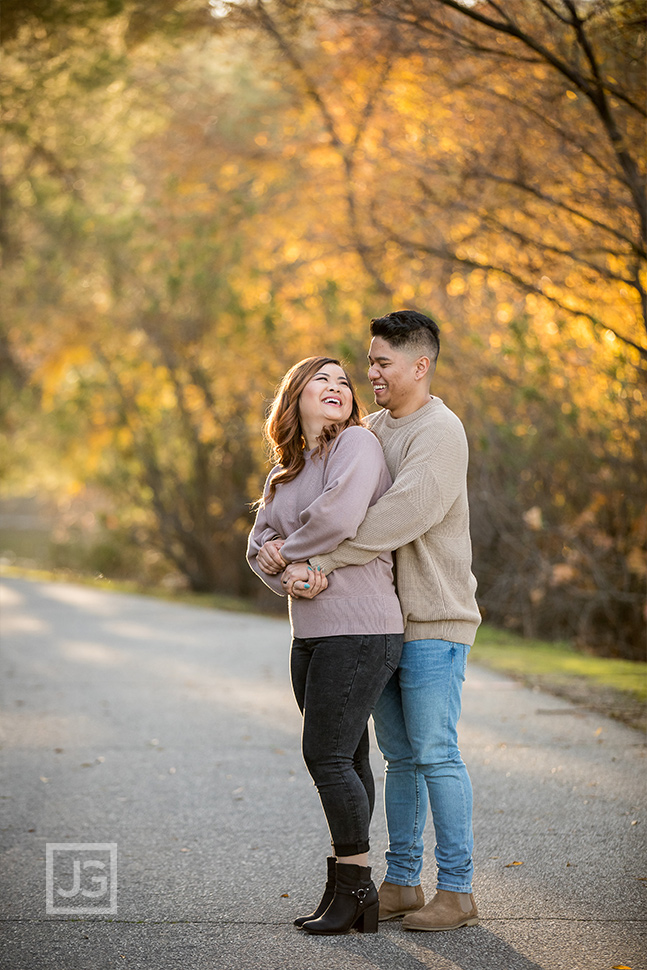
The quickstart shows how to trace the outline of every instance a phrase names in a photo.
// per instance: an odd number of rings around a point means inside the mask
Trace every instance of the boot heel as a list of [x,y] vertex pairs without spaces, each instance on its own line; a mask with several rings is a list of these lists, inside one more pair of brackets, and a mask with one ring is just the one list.
[[362,933],[378,933],[379,911],[379,903],[375,903],[362,913],[355,924],[355,928]]

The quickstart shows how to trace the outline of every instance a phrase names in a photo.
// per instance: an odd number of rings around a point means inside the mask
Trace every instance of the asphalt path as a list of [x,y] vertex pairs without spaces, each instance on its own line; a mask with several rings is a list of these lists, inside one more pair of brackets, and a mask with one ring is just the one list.
[[[398,920],[380,924],[379,934],[314,939],[293,928],[292,919],[318,900],[329,844],[321,807],[300,755],[300,720],[288,681],[289,628],[286,620],[212,610],[70,585],[3,578],[0,616],[2,701],[0,816],[1,970],[280,970],[611,970],[615,965],[646,970],[645,735],[469,664],[459,738],[475,790],[475,890],[481,924],[447,933],[407,933]],[[376,881],[382,879],[385,830],[379,799],[372,828],[371,860]],[[435,883],[431,831],[423,887],[429,895]],[[379,793],[383,780],[383,762],[376,748],[373,757]]]

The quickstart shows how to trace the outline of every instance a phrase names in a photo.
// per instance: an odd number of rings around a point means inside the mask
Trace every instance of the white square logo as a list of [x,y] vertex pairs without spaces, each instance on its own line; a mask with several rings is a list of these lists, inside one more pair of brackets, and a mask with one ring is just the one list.
[[117,843],[46,843],[46,914],[51,915],[87,915],[98,914],[113,915],[117,913]]

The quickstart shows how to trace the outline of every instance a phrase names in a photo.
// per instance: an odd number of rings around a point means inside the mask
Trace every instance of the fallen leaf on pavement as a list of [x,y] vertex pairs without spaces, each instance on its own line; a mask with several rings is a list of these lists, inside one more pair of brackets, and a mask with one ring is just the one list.
[[520,866],[524,864],[523,862],[519,861],[513,861],[513,862],[506,865],[505,864],[505,868],[508,868],[516,866]]

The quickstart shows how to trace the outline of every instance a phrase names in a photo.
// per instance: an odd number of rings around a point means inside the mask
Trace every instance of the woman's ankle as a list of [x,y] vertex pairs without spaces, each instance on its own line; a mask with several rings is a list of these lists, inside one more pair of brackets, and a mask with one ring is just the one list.
[[350,856],[342,856],[344,857],[337,856],[337,864],[357,865],[363,867],[368,867],[368,853],[361,853]]

